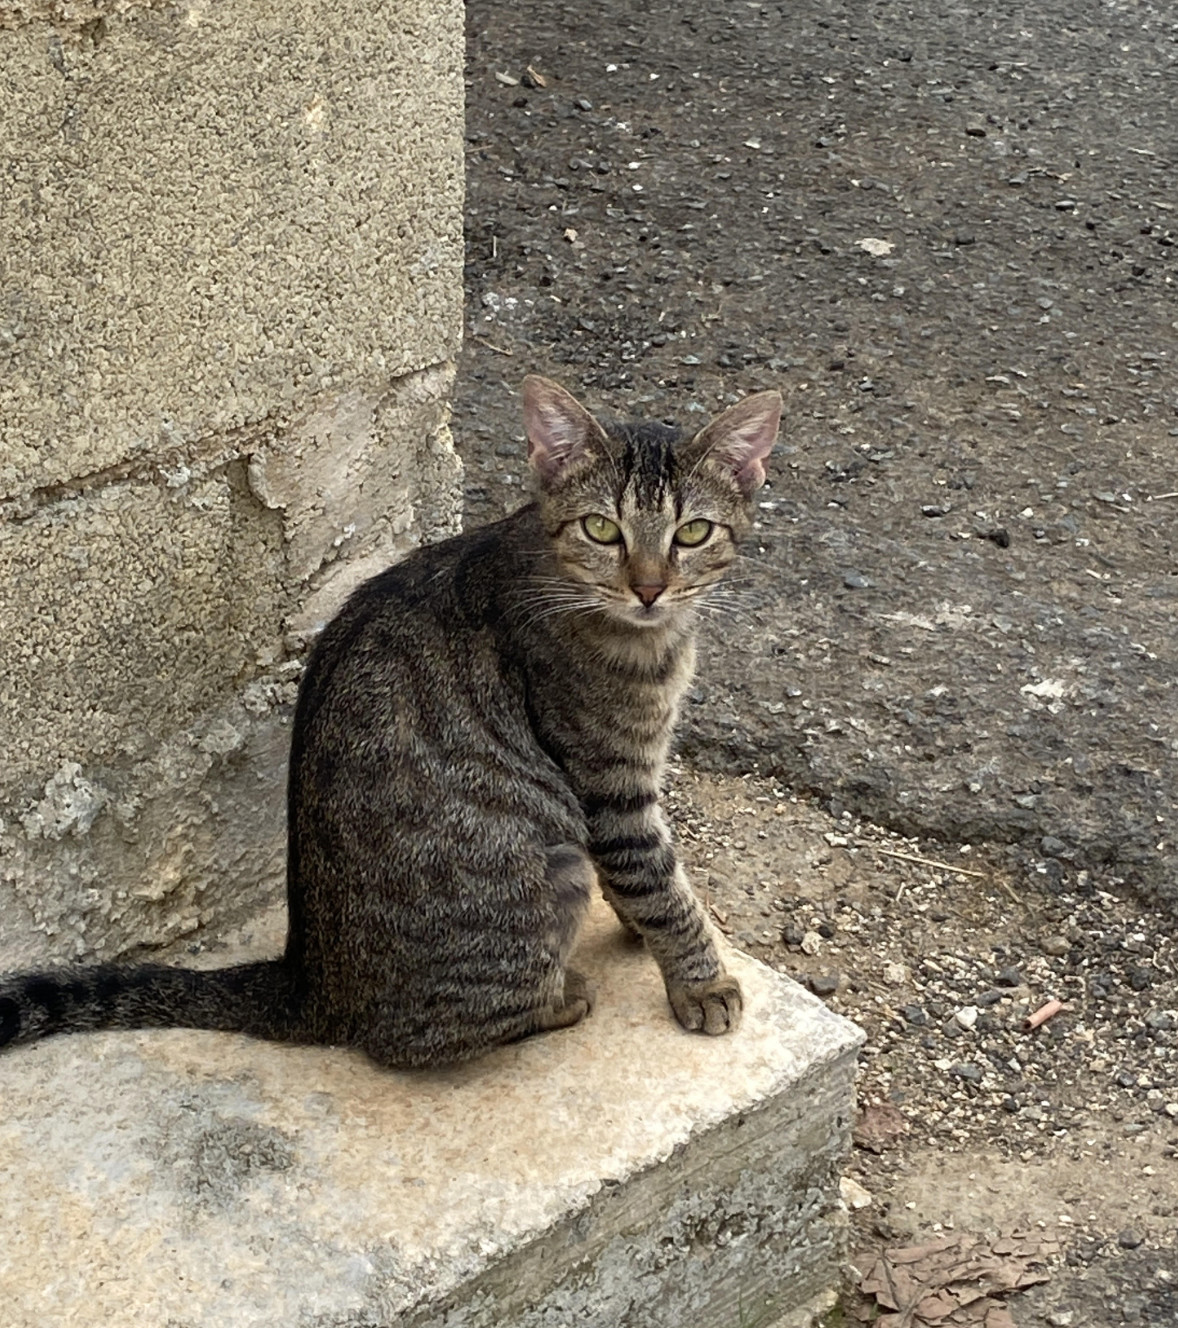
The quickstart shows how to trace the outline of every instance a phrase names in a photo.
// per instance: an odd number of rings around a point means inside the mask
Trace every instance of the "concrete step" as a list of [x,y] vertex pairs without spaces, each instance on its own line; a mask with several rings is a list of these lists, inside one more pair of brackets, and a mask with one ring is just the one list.
[[0,1056],[0,1275],[6,1328],[109,1324],[183,1328],[753,1328],[800,1309],[835,1281],[844,1237],[837,1176],[850,1133],[858,1030],[793,984],[741,955],[731,959],[746,988],[747,1016],[738,1034],[714,1040],[685,1034],[673,1023],[653,961],[625,940],[603,905],[592,915],[578,962],[597,982],[598,1006],[582,1025],[506,1048],[474,1064],[443,1072],[388,1073],[350,1051],[280,1047],[233,1036],[182,1031],[82,1035],[55,1039]]

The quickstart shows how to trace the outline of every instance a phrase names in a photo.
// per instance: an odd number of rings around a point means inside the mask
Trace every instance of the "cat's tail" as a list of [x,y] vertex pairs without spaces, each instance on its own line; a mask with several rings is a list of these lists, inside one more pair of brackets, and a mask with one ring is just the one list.
[[296,982],[288,964],[281,959],[212,970],[195,970],[159,965],[100,965],[0,976],[0,1048],[27,1042],[57,1033],[112,1029],[180,1027],[239,1032],[274,1040],[299,1040]]

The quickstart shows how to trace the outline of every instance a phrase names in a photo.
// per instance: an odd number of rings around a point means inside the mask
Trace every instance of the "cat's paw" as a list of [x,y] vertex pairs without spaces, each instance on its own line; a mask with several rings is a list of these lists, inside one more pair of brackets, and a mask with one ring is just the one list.
[[699,983],[668,983],[667,993],[677,1020],[687,1031],[697,1031],[713,1036],[723,1034],[736,1029],[740,1022],[743,1000],[739,983],[732,977],[725,975],[710,981]]
[[559,1001],[543,1009],[538,1015],[538,1028],[543,1031],[568,1027],[579,1022],[589,1014],[594,1004],[595,994],[592,986],[582,974],[574,969],[565,969],[563,994]]
[[623,914],[611,900],[610,902],[619,923],[626,943],[636,946],[644,946],[644,938],[641,932],[628,917]]
[[595,1003],[595,990],[587,978],[578,970],[566,967],[564,982],[564,1005],[583,1006],[581,1018],[591,1012]]

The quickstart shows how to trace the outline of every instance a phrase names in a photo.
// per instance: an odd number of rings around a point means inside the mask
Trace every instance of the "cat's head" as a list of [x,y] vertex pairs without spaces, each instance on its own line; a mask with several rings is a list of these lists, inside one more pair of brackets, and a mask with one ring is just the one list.
[[567,603],[586,611],[601,610],[611,619],[640,629],[673,626],[688,620],[693,603],[723,576],[752,520],[752,497],[765,479],[764,463],[776,439],[782,404],[779,392],[761,392],[729,408],[688,439],[664,425],[602,425],[559,384],[531,375],[523,383],[524,418],[541,519],[553,543],[562,574],[573,587]]

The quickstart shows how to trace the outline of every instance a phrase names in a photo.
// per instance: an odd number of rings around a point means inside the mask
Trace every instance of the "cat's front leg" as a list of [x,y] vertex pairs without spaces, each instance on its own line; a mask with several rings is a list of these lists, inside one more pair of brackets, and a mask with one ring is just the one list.
[[711,926],[678,861],[665,817],[652,795],[651,799],[617,799],[590,816],[590,852],[599,868],[603,891],[625,924],[643,936],[663,974],[669,1001],[678,1021],[685,1029],[717,1035],[735,1028],[741,1019],[742,997],[738,982],[724,970]]

